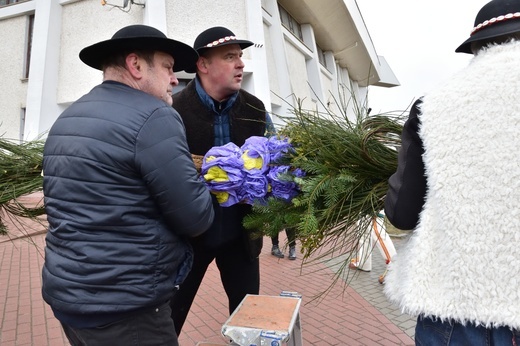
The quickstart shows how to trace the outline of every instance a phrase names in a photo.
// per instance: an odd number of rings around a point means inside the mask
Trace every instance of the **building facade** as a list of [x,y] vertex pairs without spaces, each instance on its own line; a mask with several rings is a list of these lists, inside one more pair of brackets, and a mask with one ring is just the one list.
[[[296,107],[323,112],[354,112],[351,96],[360,104],[364,104],[367,88],[371,85],[390,87],[400,84],[383,57],[377,55],[355,0],[228,0],[224,1],[138,0],[0,0],[0,29],[3,33],[0,48],[0,76],[5,87],[0,96],[1,109],[0,136],[17,140],[30,140],[43,136],[63,110],[102,81],[102,73],[83,64],[78,56],[82,48],[110,37],[123,26],[134,24],[145,24],[158,28],[169,37],[191,45],[200,32],[212,26],[226,26],[239,37],[251,40],[256,44],[244,51],[245,66],[243,88],[262,99],[277,125],[283,125],[282,118],[291,114]],[[181,71],[178,75],[181,87],[195,76]]]

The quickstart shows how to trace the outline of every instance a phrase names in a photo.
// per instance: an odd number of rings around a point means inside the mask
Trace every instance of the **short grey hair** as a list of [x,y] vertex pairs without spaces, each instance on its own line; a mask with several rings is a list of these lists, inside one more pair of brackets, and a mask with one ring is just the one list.
[[475,41],[471,43],[471,51],[475,56],[479,51],[492,45],[497,45],[509,42],[516,40],[520,40],[520,32],[513,32],[515,33],[506,34],[492,38]]

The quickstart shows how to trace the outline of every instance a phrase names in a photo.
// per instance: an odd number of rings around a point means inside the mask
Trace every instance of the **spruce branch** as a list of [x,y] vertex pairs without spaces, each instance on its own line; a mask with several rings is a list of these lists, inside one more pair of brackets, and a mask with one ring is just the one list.
[[42,190],[43,178],[41,175],[44,141],[42,140],[24,141],[20,143],[6,138],[0,138],[0,234],[7,234],[7,227],[6,220],[13,218],[28,218],[37,221],[39,216],[44,214],[44,208],[41,204],[31,207],[25,205],[18,200],[22,196]]
[[295,149],[289,160],[292,167],[302,170],[307,174],[298,180],[301,193],[290,202],[281,203],[270,199],[267,205],[253,205],[253,213],[246,217],[244,224],[246,228],[254,228],[266,235],[275,235],[285,228],[295,228],[304,257],[303,266],[319,262],[340,258],[343,263],[339,266],[334,283],[340,278],[347,278],[343,282],[348,283],[348,265],[356,254],[356,248],[370,232],[372,220],[378,216],[384,207],[384,201],[388,187],[388,180],[397,168],[397,156],[402,128],[404,112],[391,112],[369,116],[370,111],[365,104],[360,104],[351,93],[350,98],[337,104],[345,105],[348,109],[341,109],[339,116],[327,110],[323,112],[304,110],[300,99],[291,116],[277,116],[285,122],[279,133],[289,138]]

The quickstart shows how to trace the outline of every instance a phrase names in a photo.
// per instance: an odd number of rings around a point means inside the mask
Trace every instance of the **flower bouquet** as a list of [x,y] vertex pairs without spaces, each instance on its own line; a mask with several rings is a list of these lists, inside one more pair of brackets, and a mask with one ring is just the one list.
[[288,138],[275,136],[267,137],[254,136],[247,139],[244,144],[240,147],[231,142],[225,145],[211,148],[202,159],[201,174],[202,178],[221,206],[226,207],[239,203],[256,204],[256,203],[265,204],[268,198],[272,197],[289,201],[298,194],[299,188],[294,179],[303,175],[301,170],[292,170],[289,165],[285,165],[284,161],[294,150]]

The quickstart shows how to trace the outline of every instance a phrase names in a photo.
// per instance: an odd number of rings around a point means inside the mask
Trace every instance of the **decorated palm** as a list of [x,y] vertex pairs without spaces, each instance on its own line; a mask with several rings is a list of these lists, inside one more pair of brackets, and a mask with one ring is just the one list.
[[[304,256],[304,264],[340,257],[342,261],[335,280],[339,279],[355,254],[355,249],[370,230],[371,222],[383,208],[389,178],[397,169],[397,150],[400,145],[403,112],[369,115],[366,107],[357,105],[354,101],[354,119],[350,119],[345,111],[338,115],[305,110],[300,106],[293,110],[293,116],[283,118],[284,125],[277,138],[267,143],[252,138],[244,148],[229,149],[222,154],[223,148],[217,148],[200,160],[203,167],[202,174],[210,188],[219,193],[225,187],[233,182],[230,157],[237,156],[235,161],[243,161],[239,167],[240,188],[224,189],[228,196],[222,205],[238,203],[244,198],[249,204],[254,199],[253,212],[244,221],[244,227],[257,230],[257,236],[273,236],[285,228],[295,228]],[[16,201],[20,196],[42,190],[42,179],[41,172],[44,141],[38,140],[19,144],[0,138],[0,184],[1,188],[0,209],[0,232],[6,232],[4,220],[8,217],[25,217],[33,219],[45,213],[43,207],[27,207]],[[262,199],[243,192],[244,186],[258,186],[258,173],[265,175],[270,189],[268,194],[262,187]],[[268,159],[260,155],[262,146],[269,148],[269,154],[278,153]],[[226,179],[223,183],[219,181],[223,166]],[[236,191],[236,198],[229,199],[229,191]],[[295,194],[293,185],[297,185],[299,192]],[[291,151],[285,142],[289,138]],[[221,160],[228,163],[222,164],[216,165]],[[269,161],[269,168],[263,167]],[[232,156],[228,152],[238,152]]]
[[355,107],[355,119],[351,121],[346,114],[335,115],[330,113],[324,114],[304,110],[300,107],[294,111],[294,116],[284,119],[285,125],[279,133],[290,138],[295,151],[284,159],[294,168],[304,171],[305,175],[296,179],[301,190],[300,194],[289,202],[273,198],[269,199],[267,205],[256,204],[253,209],[254,213],[245,219],[245,226],[271,236],[286,228],[295,228],[302,245],[305,263],[342,256],[343,264],[338,272],[337,280],[355,255],[355,248],[370,229],[371,220],[377,216],[383,208],[389,178],[397,169],[397,150],[400,144],[400,136],[402,129],[401,113],[389,113],[369,116],[365,107]]

